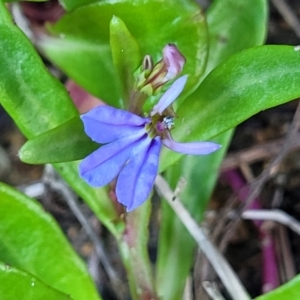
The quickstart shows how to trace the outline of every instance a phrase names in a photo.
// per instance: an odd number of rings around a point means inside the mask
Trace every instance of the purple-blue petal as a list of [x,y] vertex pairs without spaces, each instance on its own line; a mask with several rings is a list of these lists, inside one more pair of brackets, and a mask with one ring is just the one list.
[[139,116],[127,111],[109,106],[105,105],[101,105],[94,108],[82,116],[87,116],[93,119],[98,120],[103,123],[119,125],[126,125],[139,126],[145,123],[145,119]]
[[143,129],[144,125],[139,126],[123,125],[118,125],[103,123],[96,120],[88,117],[82,116],[82,119],[84,123],[84,129],[86,134],[94,141],[98,143],[103,144],[109,143],[114,141],[131,135],[135,135],[139,130]]
[[124,167],[119,175],[117,180],[116,191],[117,198],[119,202],[125,206],[130,206],[134,198],[135,190],[137,184],[137,180],[140,172],[140,170],[149,150],[152,140],[148,137],[141,142],[131,153],[131,156],[128,162]]
[[105,106],[99,106],[94,108],[87,113],[82,115],[81,118],[84,124],[84,129],[87,135],[93,140],[97,142],[102,144],[111,142],[115,140],[134,134],[142,128],[148,122],[148,119],[140,117],[127,111],[119,109],[103,105]]
[[172,138],[170,134],[168,134],[168,137],[162,140],[162,143],[168,148],[174,151],[185,154],[200,155],[206,155],[211,153],[221,148],[221,145],[217,144],[213,142],[201,142],[181,143],[175,142]]
[[187,79],[187,75],[184,75],[176,80],[170,87],[162,96],[159,101],[153,108],[152,112],[151,113],[152,116],[157,113],[161,115],[165,109],[169,106],[175,101],[182,91],[186,83]]
[[154,140],[149,138],[142,144],[128,163],[122,170],[117,181],[116,192],[118,201],[127,207],[127,211],[131,211],[141,205],[149,196],[151,191],[158,171],[159,157],[161,146],[161,140],[157,136]]
[[92,186],[96,187],[100,187],[106,185],[116,177],[126,162],[130,157],[131,152],[139,145],[141,140],[146,134],[143,129],[139,134],[125,138],[117,140],[111,143],[105,145],[98,149],[94,152],[88,156],[80,163],[79,167],[79,171],[80,175],[86,182]]

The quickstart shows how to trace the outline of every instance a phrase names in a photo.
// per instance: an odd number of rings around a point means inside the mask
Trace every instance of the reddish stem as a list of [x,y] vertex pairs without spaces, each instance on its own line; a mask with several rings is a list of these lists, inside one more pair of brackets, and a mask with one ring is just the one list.
[[[263,292],[267,292],[274,289],[279,286],[278,266],[277,265],[274,240],[270,230],[265,230],[263,224],[264,222],[260,220],[253,220],[253,222],[256,226],[258,228],[261,245],[263,265]],[[249,194],[249,189],[246,181],[243,176],[237,169],[232,169],[224,172],[224,179],[230,186],[234,192],[242,202],[245,202]],[[262,209],[261,203],[259,198],[255,198],[253,202],[249,205],[248,209]]]

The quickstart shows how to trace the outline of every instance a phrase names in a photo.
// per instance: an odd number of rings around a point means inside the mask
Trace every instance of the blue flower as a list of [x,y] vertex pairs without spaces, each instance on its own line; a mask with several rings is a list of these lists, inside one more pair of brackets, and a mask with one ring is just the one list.
[[162,145],[180,153],[198,155],[205,155],[213,152],[220,148],[220,145],[210,142],[178,143],[173,140],[170,133],[174,122],[174,117],[168,114],[169,108],[183,90],[188,76],[182,76],[175,81],[171,86],[163,95],[148,117],[143,117],[127,111],[107,106],[99,106],[91,110],[87,113],[81,116],[86,134],[94,141],[104,145],[88,156],[81,162],[79,168],[80,175],[90,186],[99,187],[106,185],[116,178],[116,194],[118,202],[127,207],[127,211],[131,211],[141,205],[149,196],[153,186],[158,170],[160,150]]

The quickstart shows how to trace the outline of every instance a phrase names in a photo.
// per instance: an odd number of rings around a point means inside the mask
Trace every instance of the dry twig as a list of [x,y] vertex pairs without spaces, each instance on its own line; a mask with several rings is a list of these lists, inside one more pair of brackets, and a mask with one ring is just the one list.
[[[284,142],[284,139],[278,139],[276,140],[267,142],[233,153],[228,154],[224,160],[221,166],[221,171],[223,172],[227,170],[240,167],[241,163],[248,164],[252,164],[256,162],[261,161],[272,158],[280,152]],[[300,146],[300,139],[296,139],[290,149],[292,151],[299,150]]]
[[[213,231],[213,236],[219,236],[225,227],[225,231],[220,244],[220,249],[223,251],[226,247],[230,238],[235,231],[235,229],[238,224],[240,220],[242,211],[245,210],[260,193],[266,181],[273,177],[277,172],[282,161],[285,157],[295,145],[295,141],[299,140],[300,116],[300,105],[298,102],[298,106],[294,115],[294,117],[282,146],[275,157],[271,162],[267,168],[261,173],[261,175],[249,184],[249,194],[245,202],[240,209],[240,211],[236,219],[231,221],[226,227],[225,223],[227,219],[228,209],[226,209],[221,220],[218,225],[220,225]],[[234,196],[232,200],[237,199]],[[234,204],[234,201],[229,202]],[[230,210],[233,207],[229,207]]]
[[104,250],[103,244],[91,225],[90,224],[88,219],[81,210],[76,196],[65,183],[57,178],[57,175],[54,169],[51,165],[46,165],[45,167],[44,182],[49,185],[52,189],[61,194],[76,217],[84,229],[91,240],[95,248],[95,251],[109,278],[113,288],[114,292],[118,295],[118,299],[124,299],[125,294],[123,284],[111,264]]
[[273,3],[276,8],[290,27],[292,28],[296,35],[300,38],[300,24],[299,20],[297,16],[294,12],[286,2],[285,0],[272,0]]
[[216,300],[225,300],[224,298],[219,291],[217,285],[213,282],[205,281],[202,283],[203,287],[206,291],[210,297],[211,299]]
[[259,220],[265,220],[274,221],[284,225],[288,227],[293,231],[300,235],[300,222],[299,222],[294,218],[285,212],[278,209],[267,210],[265,209],[261,209],[259,210],[247,210],[243,212],[242,216],[244,219]]
[[224,285],[231,296],[235,300],[249,300],[250,297],[231,267],[223,256],[218,251],[195,221],[192,218],[189,213],[182,204],[179,199],[175,197],[174,201],[174,193],[166,182],[159,174],[156,179],[155,184],[157,190],[160,195],[167,200],[169,204],[175,212],[178,217],[194,239],[209,261],[218,275]]

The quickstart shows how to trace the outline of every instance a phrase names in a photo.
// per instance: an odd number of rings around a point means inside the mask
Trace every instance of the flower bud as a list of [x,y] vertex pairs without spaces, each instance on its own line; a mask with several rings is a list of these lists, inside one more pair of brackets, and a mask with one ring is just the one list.
[[163,49],[163,56],[161,60],[154,65],[153,61],[150,55],[146,55],[143,60],[143,63],[136,76],[136,83],[134,88],[132,94],[129,104],[128,110],[139,115],[142,110],[142,108],[148,96],[152,96],[159,90],[161,86],[177,77],[181,73],[186,60],[174,44],[167,44]]
[[150,64],[151,60],[148,55],[145,56],[143,66],[148,65],[142,69],[144,70],[143,79],[139,78],[139,89],[149,94],[153,94],[157,89],[167,82],[173,79],[180,74],[182,70],[185,63],[185,59],[174,44],[169,44],[164,47],[163,52],[163,58],[157,63],[153,66]]

